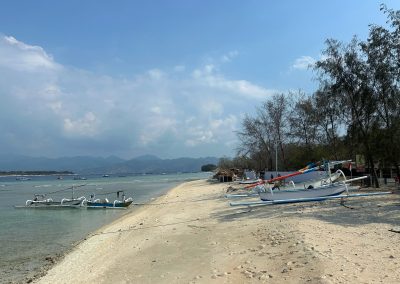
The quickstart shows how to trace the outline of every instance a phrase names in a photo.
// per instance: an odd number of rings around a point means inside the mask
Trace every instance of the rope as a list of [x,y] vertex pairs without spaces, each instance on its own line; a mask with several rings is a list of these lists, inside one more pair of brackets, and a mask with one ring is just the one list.
[[195,199],[187,200],[173,201],[169,202],[153,203],[131,203],[134,205],[151,206],[165,205],[177,203],[190,202],[199,202],[211,200],[215,200],[215,198],[205,198],[201,199]]
[[[125,232],[141,230],[155,228],[159,227],[163,227],[181,224],[197,222],[199,221],[214,220],[215,218],[210,216],[208,217],[198,218],[185,220],[171,223],[167,223],[154,225],[145,226],[137,227],[130,227],[126,229],[120,229],[116,231],[102,232],[94,233],[89,236],[93,236],[111,234],[121,233]],[[238,215],[248,213],[253,211],[251,210],[245,210],[247,211],[243,211],[235,213],[233,215]],[[281,216],[281,214],[274,214],[276,215],[269,216],[268,219],[271,219],[276,218]],[[232,216],[232,214],[226,214],[228,215],[222,216],[220,217],[223,217]],[[209,229],[206,227],[200,227],[198,228]],[[142,226],[143,223],[138,224]]]
[[344,198],[341,198],[340,201],[340,205],[346,208],[350,209],[354,209],[356,208],[352,207],[345,205],[345,201],[348,201]]
[[205,218],[201,218],[191,219],[183,221],[171,223],[155,225],[139,227],[137,229],[136,227],[134,228],[131,227],[127,229],[121,229],[116,231],[102,232],[92,234],[92,236],[109,234],[113,234],[117,233],[124,232],[139,230],[147,229],[152,228],[169,226],[181,224],[188,223],[205,220],[210,219],[212,219],[212,217],[207,217]]

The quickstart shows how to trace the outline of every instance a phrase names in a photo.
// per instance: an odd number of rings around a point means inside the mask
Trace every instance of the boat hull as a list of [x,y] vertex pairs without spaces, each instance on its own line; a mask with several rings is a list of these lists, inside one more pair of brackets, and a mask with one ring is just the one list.
[[113,203],[109,202],[93,202],[87,201],[86,203],[86,207],[89,208],[93,208],[116,209],[123,209],[129,207],[132,203],[134,201],[120,202]]
[[46,200],[28,200],[25,205],[19,206],[13,206],[16,208],[23,208],[44,209],[49,209],[70,208],[76,208],[82,205],[83,198],[80,199],[73,199],[58,201],[54,201],[50,199]]
[[283,191],[275,190],[271,193],[272,192],[260,192],[259,194],[262,201],[286,200],[291,200],[295,199],[308,198],[325,197],[338,195],[342,193],[346,190],[346,186],[342,184],[340,185],[333,185],[325,186],[317,188],[305,189],[294,191]]

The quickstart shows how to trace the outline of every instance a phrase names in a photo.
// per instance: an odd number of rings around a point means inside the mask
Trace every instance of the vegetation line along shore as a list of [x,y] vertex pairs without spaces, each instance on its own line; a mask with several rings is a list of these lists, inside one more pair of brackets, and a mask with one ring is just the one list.
[[223,160],[219,163],[228,167],[250,168],[261,171],[265,169],[275,170],[277,154],[280,170],[291,170],[303,167],[305,162],[318,161],[322,159],[341,160],[351,157],[360,171],[369,171],[374,181],[375,186],[379,188],[378,171],[390,170],[400,177],[399,163],[400,159],[400,11],[394,11],[381,4],[381,10],[387,17],[388,27],[370,25],[368,38],[364,40],[358,39],[355,35],[349,43],[344,43],[334,39],[327,39],[325,49],[320,59],[308,67],[315,71],[319,86],[315,92],[309,95],[301,91],[276,94],[258,107],[255,116],[247,116],[243,119],[241,127],[237,134],[240,141],[236,158]]

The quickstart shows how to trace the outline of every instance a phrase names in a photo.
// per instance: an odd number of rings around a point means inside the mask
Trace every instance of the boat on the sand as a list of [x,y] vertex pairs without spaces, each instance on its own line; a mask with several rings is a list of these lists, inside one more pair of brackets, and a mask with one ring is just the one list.
[[289,199],[308,198],[321,197],[338,195],[342,193],[347,190],[347,185],[339,183],[334,183],[329,185],[323,186],[316,188],[310,187],[310,188],[294,190],[272,190],[268,192],[259,192],[260,199],[264,201],[283,200]]

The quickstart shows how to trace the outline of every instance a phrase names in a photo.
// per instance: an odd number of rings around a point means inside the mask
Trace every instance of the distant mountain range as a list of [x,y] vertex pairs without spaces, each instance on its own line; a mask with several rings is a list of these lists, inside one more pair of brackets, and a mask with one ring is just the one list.
[[147,173],[165,173],[188,172],[197,172],[201,170],[201,166],[207,164],[217,164],[219,159],[215,157],[195,158],[161,159],[152,155],[145,155],[134,158],[130,160],[126,160],[113,156],[105,158],[84,156],[55,158],[37,157],[32,157],[20,155],[12,155],[6,154],[0,156],[0,171],[71,171],[80,174],[124,174]]

